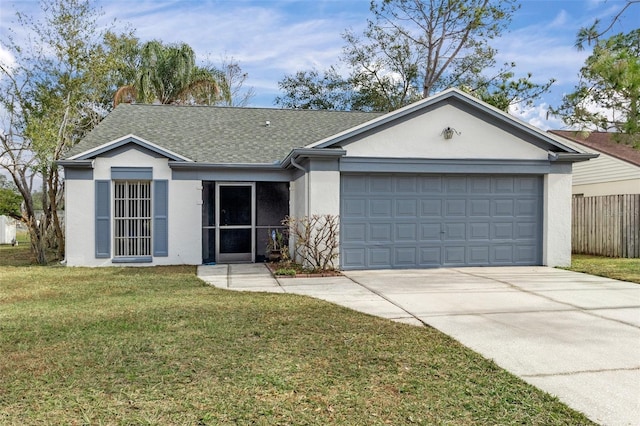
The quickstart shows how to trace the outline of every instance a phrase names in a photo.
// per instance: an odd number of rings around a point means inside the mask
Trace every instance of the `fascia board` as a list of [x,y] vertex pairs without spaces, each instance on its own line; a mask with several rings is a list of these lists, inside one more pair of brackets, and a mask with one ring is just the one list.
[[281,167],[287,168],[291,163],[292,158],[294,161],[301,157],[306,158],[331,158],[342,157],[346,155],[346,150],[330,148],[331,149],[309,148],[296,148],[291,151],[281,162]]
[[129,134],[127,135],[94,148],[68,158],[68,160],[84,160],[89,159],[129,143],[133,143],[157,153],[174,161],[181,161],[192,162],[193,160],[183,156],[137,136],[133,134]]

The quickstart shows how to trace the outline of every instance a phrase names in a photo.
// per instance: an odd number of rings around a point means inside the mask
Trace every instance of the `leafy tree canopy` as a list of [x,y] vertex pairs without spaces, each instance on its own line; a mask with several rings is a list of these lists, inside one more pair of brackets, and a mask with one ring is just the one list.
[[640,134],[640,28],[627,33],[622,33],[597,42],[593,48],[593,52],[587,59],[580,72],[581,79],[574,91],[563,98],[563,103],[552,111],[561,116],[567,124],[589,130],[610,131],[634,136],[637,145]]
[[[286,76],[278,83],[284,95],[276,98],[275,103],[282,107],[348,109],[388,111],[396,109],[448,87],[459,87],[503,109],[520,102],[530,103],[538,96],[548,90],[553,80],[543,84],[532,83],[530,75],[516,79],[513,70],[516,64],[506,63],[490,76],[488,70],[496,70],[495,51],[489,42],[503,33],[518,7],[515,0],[498,1],[488,0],[385,0],[371,2],[372,19],[367,21],[367,28],[361,36],[347,30],[343,35],[345,44],[341,67],[334,66],[323,72],[315,70],[302,71]],[[347,70],[346,77],[337,72],[338,68]]]

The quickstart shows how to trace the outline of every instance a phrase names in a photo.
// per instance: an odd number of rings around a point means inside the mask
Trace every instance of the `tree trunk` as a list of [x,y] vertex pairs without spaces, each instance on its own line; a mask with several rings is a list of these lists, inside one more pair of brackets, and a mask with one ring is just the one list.
[[53,242],[56,249],[57,257],[59,259],[63,259],[65,252],[65,243],[64,234],[58,214],[58,209],[60,190],[59,170],[54,165],[48,173],[48,188],[49,208],[48,213],[50,216],[49,221],[49,225],[53,226]]

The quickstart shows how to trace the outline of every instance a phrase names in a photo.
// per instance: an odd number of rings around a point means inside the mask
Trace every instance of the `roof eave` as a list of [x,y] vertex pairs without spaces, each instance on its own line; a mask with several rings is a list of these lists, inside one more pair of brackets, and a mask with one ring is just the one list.
[[548,156],[550,161],[559,163],[562,162],[570,162],[570,163],[587,161],[594,158],[598,158],[599,154],[591,153],[573,153],[553,152],[549,152]]
[[59,160],[55,162],[59,166],[64,168],[87,169],[94,169],[94,160]]
[[223,163],[201,162],[168,161],[168,164],[171,169],[246,169],[275,170],[280,170],[282,167],[280,162],[272,163]]
[[346,150],[334,148],[295,148],[280,162],[282,168],[287,168],[293,164],[290,164],[300,158],[341,158],[347,154]]
[[85,160],[90,159],[129,143],[133,143],[142,147],[148,149],[173,161],[181,161],[192,162],[192,160],[179,154],[132,134],[127,135],[70,157],[66,160]]

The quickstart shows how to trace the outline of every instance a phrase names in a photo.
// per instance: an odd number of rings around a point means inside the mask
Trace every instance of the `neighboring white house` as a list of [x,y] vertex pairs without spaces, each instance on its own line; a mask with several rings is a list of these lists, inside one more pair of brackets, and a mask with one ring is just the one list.
[[316,213],[340,216],[340,268],[348,269],[510,265],[566,265],[570,264],[571,198],[572,164],[594,157],[562,143],[562,139],[542,131],[453,88],[388,114],[254,108],[199,107],[121,104],[60,162],[65,171],[67,265],[104,266],[118,264],[189,264],[263,261],[270,230],[279,226],[284,216],[302,217]]
[[615,142],[612,138],[614,134],[605,132],[589,132],[553,130],[549,132],[569,139],[563,143],[586,152],[599,154],[598,157],[586,162],[575,164],[573,170],[573,187],[572,191],[574,195],[589,196],[617,195],[622,194],[640,194],[640,150],[635,149],[630,146]]
[[11,244],[15,242],[16,236],[16,221],[13,219],[3,215],[0,215],[0,244]]

